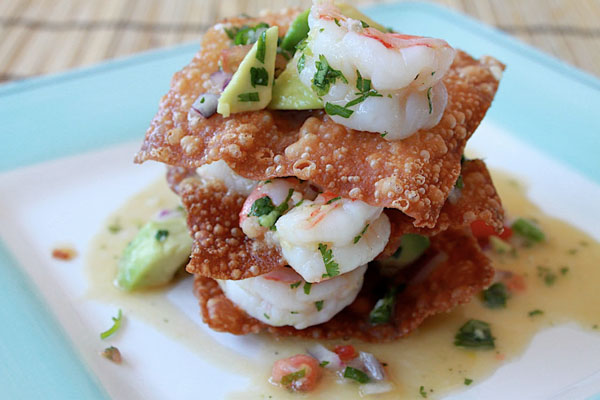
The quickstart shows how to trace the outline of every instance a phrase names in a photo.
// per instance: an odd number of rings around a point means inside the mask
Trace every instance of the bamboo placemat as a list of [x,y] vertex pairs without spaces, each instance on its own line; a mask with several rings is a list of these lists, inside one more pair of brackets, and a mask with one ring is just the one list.
[[[0,5],[0,81],[7,81],[61,71],[143,51],[198,39],[204,30],[218,19],[242,13],[255,14],[266,8],[276,9],[288,6],[308,7],[311,0],[54,0],[1,0]],[[588,72],[600,77],[600,0],[437,0],[436,2],[464,13],[507,32],[532,45]],[[378,1],[350,1],[356,5],[372,4]]]

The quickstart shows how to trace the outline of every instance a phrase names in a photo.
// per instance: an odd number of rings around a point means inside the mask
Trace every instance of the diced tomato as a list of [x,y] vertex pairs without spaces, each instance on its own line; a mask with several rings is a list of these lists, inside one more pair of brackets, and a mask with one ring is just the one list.
[[326,192],[320,194],[320,195],[323,199],[324,203],[326,203],[335,198],[339,196],[338,195],[334,193],[326,191]]
[[471,223],[471,229],[474,236],[478,239],[487,239],[491,236],[496,236],[504,240],[509,239],[512,235],[512,229],[505,225],[502,233],[497,233],[494,228],[488,225],[482,220],[477,220]]
[[519,274],[514,273],[508,278],[503,280],[506,286],[509,290],[510,291],[516,293],[525,291],[527,286],[525,280],[523,276]]
[[288,358],[282,359],[275,362],[272,371],[272,381],[295,391],[310,391],[315,389],[321,377],[322,372],[318,360],[305,354],[298,354]]
[[339,345],[335,347],[333,351],[340,357],[340,359],[343,363],[347,363],[358,356],[358,355],[355,349],[352,345]]
[[513,232],[511,228],[507,226],[504,226],[504,229],[502,233],[496,236],[504,240],[507,240],[511,238],[509,237],[512,237]]

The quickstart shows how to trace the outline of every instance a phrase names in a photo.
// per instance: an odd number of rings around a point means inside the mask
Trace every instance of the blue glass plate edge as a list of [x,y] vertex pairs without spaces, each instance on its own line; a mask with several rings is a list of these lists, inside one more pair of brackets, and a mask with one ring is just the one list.
[[[108,397],[96,378],[87,369],[70,344],[63,330],[54,318],[51,312],[37,294],[33,285],[4,246],[0,243],[0,278],[0,290],[5,294],[0,311],[0,317],[4,321],[12,321],[0,331],[0,353],[4,362],[0,364],[0,375],[4,393],[12,398],[77,398],[100,399]],[[372,17],[379,13],[400,12],[409,8],[436,15],[455,24],[460,24],[485,35],[525,54],[545,65],[597,91],[600,86],[600,81],[589,75],[566,65],[499,32],[465,16],[432,4],[414,3],[372,6],[366,10]],[[174,47],[170,49],[150,52],[126,59],[109,62],[101,65],[62,74],[6,84],[0,87],[0,98],[48,86],[85,78],[99,73],[170,59],[179,67],[185,63],[197,48],[197,44]],[[42,157],[26,163],[15,159],[8,165],[0,165],[0,171],[92,149],[85,147],[51,152]],[[112,145],[111,140],[105,140],[104,146]],[[32,377],[36,377],[36,384],[32,386]],[[592,398],[599,400],[600,394]]]

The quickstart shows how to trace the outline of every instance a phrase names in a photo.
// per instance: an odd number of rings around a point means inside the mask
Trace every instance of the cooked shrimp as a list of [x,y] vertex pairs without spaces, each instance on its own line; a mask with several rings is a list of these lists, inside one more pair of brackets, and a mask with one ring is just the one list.
[[[380,133],[388,140],[403,139],[420,129],[434,127],[440,120],[447,102],[447,92],[441,80],[454,60],[455,51],[444,40],[383,32],[365,25],[361,21],[346,17],[332,2],[314,2],[309,18],[310,31],[305,49],[297,55],[297,60],[303,59],[303,66],[300,70],[300,78],[303,83],[314,90],[323,99],[326,109],[334,121],[350,128]],[[339,107],[336,113],[334,109],[330,105]]]
[[276,384],[280,384],[294,391],[300,391],[307,392],[315,389],[322,375],[322,369],[319,365],[319,361],[313,357],[305,354],[297,354],[297,355],[276,361],[272,369],[272,375],[270,381]]
[[228,166],[226,162],[222,160],[218,160],[209,164],[205,164],[198,168],[196,171],[200,178],[204,180],[204,181],[217,180],[221,181],[229,190],[242,195],[249,195],[258,182],[256,181],[245,178],[238,175]]
[[291,325],[298,329],[326,322],[348,305],[353,302],[362,286],[364,274],[368,266],[364,265],[351,272],[317,284],[309,284],[290,268],[286,267],[262,276],[241,280],[222,280],[218,282],[225,295],[235,304],[253,317],[269,325],[276,326]]
[[382,208],[371,206],[361,201],[341,198],[326,194],[321,194],[313,201],[307,200],[284,215],[277,221],[275,238],[279,241],[285,260],[308,282],[318,282],[339,274],[344,274],[374,259],[385,247],[390,235],[390,223]]
[[302,182],[295,178],[280,178],[266,181],[258,184],[246,199],[239,215],[240,226],[245,234],[251,238],[260,238],[272,228],[276,220],[285,212],[301,201],[306,193],[312,192],[308,184]]

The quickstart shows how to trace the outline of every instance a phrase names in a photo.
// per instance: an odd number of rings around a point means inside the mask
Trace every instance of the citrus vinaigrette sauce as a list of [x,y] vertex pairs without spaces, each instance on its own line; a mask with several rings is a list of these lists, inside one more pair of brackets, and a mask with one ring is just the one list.
[[[554,325],[575,321],[584,329],[600,332],[600,317],[597,311],[600,295],[596,285],[600,280],[600,268],[592,261],[600,259],[600,244],[584,233],[565,222],[547,216],[525,198],[525,188],[509,175],[493,172],[494,182],[509,216],[535,219],[547,237],[545,242],[517,248],[516,254],[498,254],[490,250],[486,251],[496,268],[522,275],[527,289],[510,295],[505,309],[487,309],[477,296],[469,304],[455,308],[452,312],[429,317],[413,334],[392,343],[373,344],[356,341],[321,341],[328,349],[340,343],[351,343],[359,350],[373,353],[379,360],[387,365],[386,370],[395,388],[392,392],[375,396],[379,399],[416,398],[435,398],[467,388],[465,381],[475,385],[489,376],[502,365],[519,357],[537,332]],[[129,294],[121,291],[113,285],[118,259],[125,246],[135,235],[140,226],[162,209],[177,207],[178,199],[161,180],[130,199],[108,219],[107,226],[91,243],[88,259],[89,297],[121,306],[125,313],[142,319],[169,337],[181,343],[215,366],[250,377],[250,387],[228,395],[231,400],[251,398],[295,399],[305,396],[274,386],[268,382],[272,365],[278,359],[305,352],[314,342],[297,339],[276,339],[268,335],[256,336],[260,357],[250,359],[218,343],[205,327],[200,327],[166,297],[174,286],[183,284],[190,288],[190,304],[197,306],[191,290],[191,278],[182,273],[175,283],[166,288]],[[489,322],[496,345],[494,350],[470,350],[453,346],[454,335],[469,318]],[[316,390],[310,393],[310,398],[360,398],[359,385],[352,382],[341,383],[333,373],[326,371]],[[547,279],[548,274],[554,275],[554,279]]]

